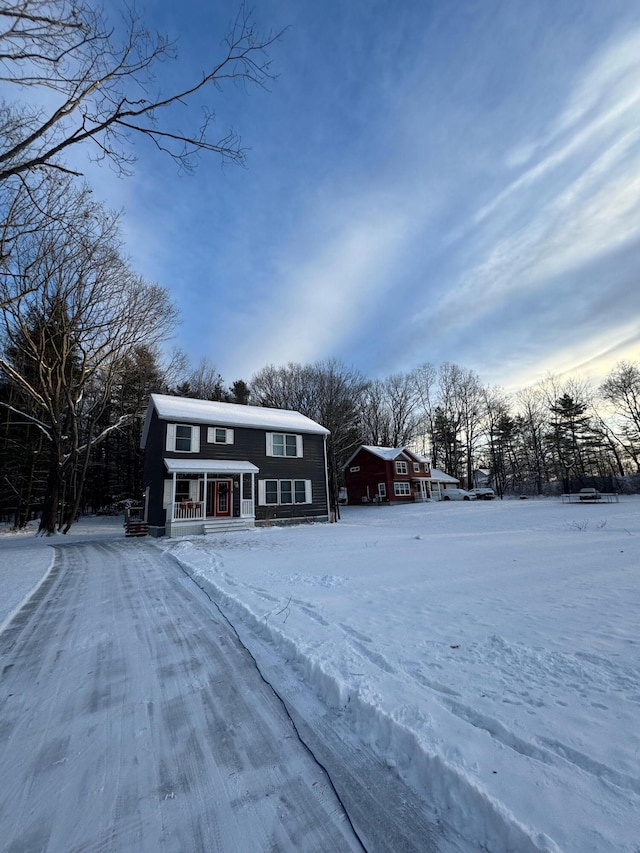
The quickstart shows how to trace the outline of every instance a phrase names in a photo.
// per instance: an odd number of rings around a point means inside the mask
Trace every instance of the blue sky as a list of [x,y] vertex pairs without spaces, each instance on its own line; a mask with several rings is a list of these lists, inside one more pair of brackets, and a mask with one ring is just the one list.
[[[350,0],[256,0],[253,17],[264,30],[289,28],[270,52],[278,78],[267,91],[232,88],[211,97],[221,133],[233,124],[249,149],[247,168],[225,167],[212,157],[203,157],[194,175],[179,175],[174,164],[138,143],[135,176],[120,180],[106,167],[87,169],[88,178],[109,205],[122,209],[127,248],[136,271],[168,288],[181,310],[182,322],[173,341],[195,362],[206,355],[228,382],[249,376],[264,365],[335,357],[373,377],[449,360],[477,372],[483,382],[513,390],[556,372],[599,378],[621,358],[640,361],[640,5],[636,0],[474,0]],[[140,6],[148,23],[178,39],[179,62],[164,66],[163,74],[198,74],[218,47],[236,3],[157,0]]]

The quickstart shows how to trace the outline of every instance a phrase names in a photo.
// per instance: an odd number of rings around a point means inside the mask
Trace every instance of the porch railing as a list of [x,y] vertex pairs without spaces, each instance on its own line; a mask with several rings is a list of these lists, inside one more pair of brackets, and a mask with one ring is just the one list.
[[[205,510],[203,501],[184,501],[172,503],[172,512],[171,516],[172,520],[200,520],[205,518],[204,514]],[[243,499],[241,502],[240,514],[242,518],[252,518],[254,515],[254,503],[252,499]]]
[[184,502],[177,502],[173,504],[172,511],[172,520],[199,519],[204,518],[204,503],[201,501],[188,501]]

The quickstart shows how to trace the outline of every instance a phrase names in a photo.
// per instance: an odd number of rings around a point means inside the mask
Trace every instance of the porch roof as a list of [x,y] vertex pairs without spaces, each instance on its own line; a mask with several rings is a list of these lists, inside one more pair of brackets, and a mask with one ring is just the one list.
[[258,473],[260,469],[248,461],[234,460],[182,459],[164,459],[165,465],[169,473],[221,473],[225,474],[238,473]]

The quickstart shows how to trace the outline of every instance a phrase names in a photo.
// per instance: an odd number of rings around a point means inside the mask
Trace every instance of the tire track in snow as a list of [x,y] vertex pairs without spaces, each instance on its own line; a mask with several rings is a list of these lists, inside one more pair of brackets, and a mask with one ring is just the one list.
[[125,542],[106,546],[79,544],[59,546],[51,581],[15,617],[0,637],[5,664],[0,719],[11,721],[0,758],[0,777],[13,780],[0,791],[0,830],[6,850],[135,850],[144,853],[176,851],[317,850],[360,850],[324,777],[299,747],[288,719],[255,674],[245,652],[207,600],[169,559],[144,542]]

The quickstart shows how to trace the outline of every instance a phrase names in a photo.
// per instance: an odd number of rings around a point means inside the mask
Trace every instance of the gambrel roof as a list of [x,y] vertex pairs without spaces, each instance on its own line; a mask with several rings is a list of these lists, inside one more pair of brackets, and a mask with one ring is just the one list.
[[328,435],[329,430],[307,417],[295,411],[210,401],[160,394],[152,394],[149,400],[141,442],[141,448],[145,446],[152,413],[155,410],[161,420],[191,424],[205,424],[215,426],[259,428],[294,433],[310,433]]

